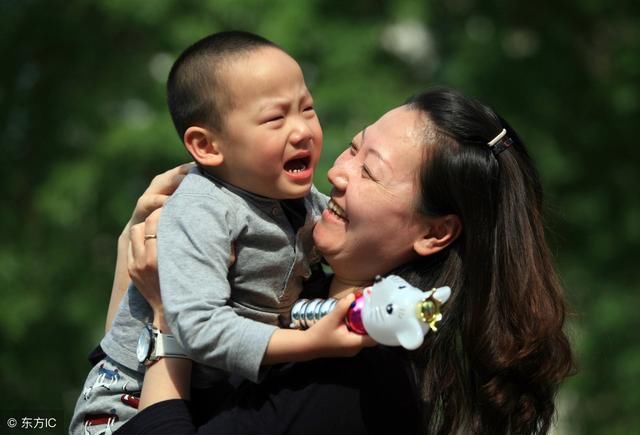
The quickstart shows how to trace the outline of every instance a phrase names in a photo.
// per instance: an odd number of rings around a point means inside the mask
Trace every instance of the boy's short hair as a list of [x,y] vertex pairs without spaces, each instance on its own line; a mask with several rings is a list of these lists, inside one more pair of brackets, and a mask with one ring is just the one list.
[[187,128],[194,125],[206,126],[217,131],[222,131],[224,114],[231,107],[232,103],[227,84],[223,80],[221,76],[222,67],[235,57],[240,55],[249,53],[261,47],[272,47],[280,49],[276,44],[262,37],[248,32],[238,31],[228,31],[212,34],[198,41],[189,47],[180,55],[171,68],[167,83],[167,99],[169,110],[177,132],[182,139]]

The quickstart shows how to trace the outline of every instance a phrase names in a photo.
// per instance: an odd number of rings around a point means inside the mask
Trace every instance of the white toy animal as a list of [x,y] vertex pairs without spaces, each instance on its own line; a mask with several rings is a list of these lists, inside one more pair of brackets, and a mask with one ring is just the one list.
[[425,292],[409,284],[403,278],[393,275],[376,281],[373,286],[365,288],[363,292],[362,323],[368,335],[381,344],[392,346],[400,345],[409,350],[417,349],[430,329],[436,330],[436,323],[441,320],[440,306],[446,302],[450,296],[452,290],[448,287],[442,287]]
[[[409,350],[417,349],[422,343],[425,335],[431,330],[437,331],[436,324],[443,318],[439,308],[450,298],[451,291],[450,287],[442,287],[425,292],[409,284],[403,278],[393,275],[383,278],[378,277],[373,285],[364,289],[356,294],[356,299],[350,307],[344,320],[352,331],[362,334],[367,334],[380,344],[395,346],[400,345]],[[336,299],[301,299],[295,303],[291,311],[291,327],[305,329],[313,325],[336,306]]]

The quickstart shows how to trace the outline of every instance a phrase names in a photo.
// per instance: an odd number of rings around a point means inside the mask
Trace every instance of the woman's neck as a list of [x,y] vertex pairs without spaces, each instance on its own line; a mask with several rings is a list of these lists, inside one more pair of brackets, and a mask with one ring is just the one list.
[[367,281],[359,281],[342,278],[334,274],[329,290],[329,296],[333,298],[339,299],[346,296],[351,293],[352,293],[358,289],[361,289],[368,286],[372,284],[373,280]]

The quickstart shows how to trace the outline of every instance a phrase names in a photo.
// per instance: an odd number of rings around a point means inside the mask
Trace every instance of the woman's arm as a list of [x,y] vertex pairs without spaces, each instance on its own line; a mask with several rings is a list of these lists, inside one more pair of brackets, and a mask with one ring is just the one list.
[[130,281],[127,270],[127,254],[129,242],[128,235],[128,229],[131,223],[127,223],[117,242],[117,254],[114,278],[105,325],[105,333],[107,333],[111,328],[114,317],[121,299],[126,291],[129,281]]
[[109,330],[121,299],[127,289],[130,279],[127,269],[127,258],[129,247],[131,227],[142,222],[155,210],[161,207],[178,186],[184,177],[195,164],[189,163],[178,166],[155,177],[138,201],[130,219],[118,238],[117,247],[117,258],[112,288],[105,326],[105,333]]
[[146,371],[138,409],[141,411],[148,407],[163,401],[175,399],[186,400],[190,400],[190,381],[192,364],[191,360],[184,358],[172,358],[166,357],[160,359],[149,367]]
[[[138,289],[148,302],[152,308],[154,315],[153,325],[161,332],[165,334],[171,334],[170,329],[165,321],[163,305],[161,300],[157,270],[157,238],[145,238],[146,234],[157,234],[157,225],[161,210],[157,209],[148,215],[143,222],[132,225],[129,232],[130,246],[128,258],[128,273]],[[189,399],[191,366],[191,360],[180,358],[174,358],[164,357],[147,368],[140,400],[139,409],[141,410],[161,401],[175,399]]]

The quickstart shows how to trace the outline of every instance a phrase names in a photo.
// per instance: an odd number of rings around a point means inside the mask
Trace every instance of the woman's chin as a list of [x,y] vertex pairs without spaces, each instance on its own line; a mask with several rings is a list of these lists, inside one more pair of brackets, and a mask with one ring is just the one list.
[[322,219],[316,223],[313,232],[313,238],[316,249],[325,257],[339,253],[343,244],[344,232],[332,225],[325,222]]

